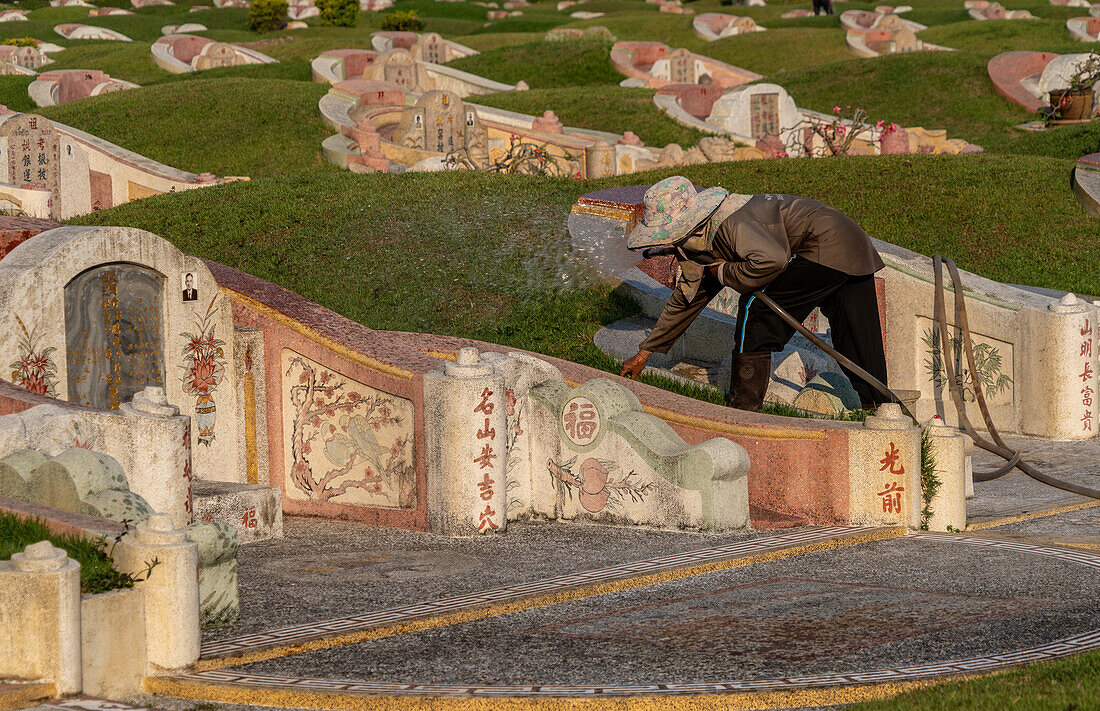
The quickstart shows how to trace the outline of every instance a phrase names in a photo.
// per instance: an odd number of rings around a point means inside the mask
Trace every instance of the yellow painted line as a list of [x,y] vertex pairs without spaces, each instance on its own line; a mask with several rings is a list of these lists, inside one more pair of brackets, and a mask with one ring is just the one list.
[[576,214],[584,214],[617,219],[625,222],[633,219],[636,213],[633,209],[608,206],[600,206],[588,204],[575,204],[571,209],[571,213]]
[[36,705],[39,701],[56,696],[56,686],[52,683],[34,683],[5,685],[0,682],[0,711],[13,711],[17,709],[22,709]]
[[[739,711],[837,705],[889,698],[904,692],[939,683],[933,680],[776,691],[662,695],[655,694],[596,697],[563,696],[551,697],[464,697],[369,694],[360,692],[304,690],[250,687],[242,685],[219,684],[167,677],[145,677],[142,687],[146,693],[213,702],[292,708],[328,709],[335,711],[532,711],[571,709],[593,711]],[[971,677],[951,677],[952,681]]]
[[455,612],[423,617],[401,622],[279,646],[267,647],[225,656],[201,659],[192,667],[192,671],[204,671],[311,652],[318,650],[471,622],[532,609],[700,575],[708,573],[846,547],[863,543],[896,538],[907,534],[906,527],[883,527],[805,544],[799,544],[762,553],[741,556],[694,566],[624,578],[613,581],[566,589],[553,593],[466,609]]
[[426,354],[446,361],[455,362],[457,361],[457,356],[458,355],[441,351],[429,349],[419,349]]
[[331,350],[345,359],[381,373],[408,380],[416,377],[414,372],[388,364],[353,350],[320,333],[306,325],[259,301],[222,285],[222,290],[231,298],[236,301],[310,340]]
[[966,531],[977,531],[1019,522],[1048,517],[1071,512],[1100,506],[1100,500],[1094,500],[1037,511],[978,523],[967,526]]
[[712,432],[764,439],[825,441],[827,434],[821,430],[772,428],[768,427],[744,425],[736,425],[718,422],[680,413],[665,409],[647,405],[642,407],[646,413],[656,416],[666,421],[684,425]]
[[1062,545],[1077,548],[1100,551],[1100,544],[1096,544],[1078,543],[1060,540],[1059,540],[1057,545]]

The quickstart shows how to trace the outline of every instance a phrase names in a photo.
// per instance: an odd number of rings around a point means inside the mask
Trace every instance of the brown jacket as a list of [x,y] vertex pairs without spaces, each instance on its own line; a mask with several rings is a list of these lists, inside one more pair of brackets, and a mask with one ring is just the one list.
[[765,194],[753,196],[746,204],[719,224],[710,226],[713,236],[706,262],[721,261],[717,269],[704,271],[695,263],[680,260],[684,277],[673,292],[653,330],[640,346],[642,350],[666,353],[704,307],[726,286],[744,294],[759,290],[777,277],[794,255],[853,276],[872,274],[885,266],[870,239],[858,224],[842,212],[816,200],[794,196]]

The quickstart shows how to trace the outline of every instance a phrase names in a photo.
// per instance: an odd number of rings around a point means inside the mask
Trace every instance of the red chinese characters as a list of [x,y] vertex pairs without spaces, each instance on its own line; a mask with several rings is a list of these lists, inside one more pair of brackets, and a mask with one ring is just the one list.
[[479,514],[479,520],[478,529],[479,533],[483,532],[486,530],[496,530],[500,527],[492,521],[492,517],[496,515],[496,513],[488,504],[484,511]]
[[[478,467],[478,471],[482,473],[482,477],[478,484],[478,494],[481,500],[490,502],[494,495],[493,485],[496,483],[491,474],[498,456],[493,447],[497,432],[495,428],[491,426],[490,416],[495,408],[495,404],[489,400],[493,395],[493,390],[485,386],[480,396],[480,403],[474,408],[473,413],[484,415],[483,425],[474,433],[477,441],[489,440],[483,442],[478,456],[474,457],[473,461]],[[500,527],[492,521],[492,517],[496,515],[487,502],[485,510],[478,515],[478,532],[482,533],[488,530],[495,530]]]
[[1095,381],[1095,372],[1092,368],[1091,363],[1093,352],[1093,332],[1091,320],[1087,316],[1079,334],[1084,338],[1080,345],[1079,355],[1084,358],[1083,368],[1079,376],[1082,382],[1080,393],[1082,399],[1083,413],[1080,420],[1083,432],[1093,432]]
[[248,508],[244,513],[242,517],[242,526],[247,529],[255,529],[258,525],[255,513],[255,508]]
[[[881,498],[883,513],[903,514],[903,509],[902,495],[905,490],[897,480],[888,480],[883,491],[877,493]],[[890,447],[880,462],[880,472],[886,472],[890,475],[899,477],[905,474],[904,465],[901,461],[901,453],[894,442],[890,442]]]
[[566,403],[562,411],[562,427],[567,437],[573,444],[582,446],[590,444],[599,434],[600,426],[600,419],[599,412],[594,403],[586,398],[578,396]]

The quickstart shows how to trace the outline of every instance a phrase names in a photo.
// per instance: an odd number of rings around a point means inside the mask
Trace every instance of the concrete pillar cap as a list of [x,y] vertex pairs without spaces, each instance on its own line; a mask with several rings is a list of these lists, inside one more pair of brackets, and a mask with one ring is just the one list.
[[55,547],[48,541],[44,540],[27,546],[22,553],[12,554],[11,561],[16,570],[23,572],[41,572],[56,571],[65,568],[68,557],[65,551]]
[[465,347],[460,349],[455,362],[445,364],[445,374],[449,377],[460,379],[471,379],[492,376],[493,368],[491,364],[483,363],[477,349],[473,347]]
[[169,404],[164,388],[150,386],[136,393],[129,404],[133,410],[146,415],[165,418],[177,416],[180,408]]
[[912,420],[905,415],[899,403],[884,403],[879,406],[875,415],[866,418],[865,425],[868,429],[879,430],[891,430],[895,431],[906,430],[913,426]]
[[147,520],[136,525],[135,540],[138,544],[149,545],[175,545],[186,544],[188,540],[185,531],[175,529],[170,513],[155,513],[150,515]]
[[1055,313],[1062,314],[1074,314],[1086,311],[1090,306],[1086,303],[1071,292],[1064,295],[1057,303],[1053,303],[1048,306],[1049,310]]
[[952,437],[959,436],[955,429],[947,425],[939,415],[935,415],[929,419],[925,425],[930,437]]

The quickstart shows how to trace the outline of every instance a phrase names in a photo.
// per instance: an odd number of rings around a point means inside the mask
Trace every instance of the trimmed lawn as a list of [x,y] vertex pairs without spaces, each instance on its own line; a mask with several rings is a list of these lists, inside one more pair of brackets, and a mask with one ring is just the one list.
[[538,42],[486,50],[479,54],[452,61],[447,66],[509,84],[523,80],[533,89],[599,85],[616,85],[625,78],[611,63],[609,56],[612,43],[603,41],[588,40],[575,42]]
[[679,143],[683,148],[694,146],[705,133],[679,124],[657,108],[653,101],[654,91],[647,89],[636,89],[613,86],[591,86],[554,89],[535,89],[519,92],[507,92],[469,98],[469,102],[538,116],[548,109],[553,110],[565,126],[612,132],[634,131],[646,145],[660,147],[670,143]]
[[329,86],[301,81],[232,77],[206,79],[177,81],[86,99],[40,110],[41,114],[90,133],[165,164],[193,172],[212,172],[222,175],[275,176],[311,171],[325,174],[339,169],[321,159],[320,143],[329,133],[318,118],[317,102]]

